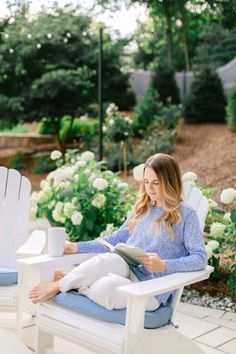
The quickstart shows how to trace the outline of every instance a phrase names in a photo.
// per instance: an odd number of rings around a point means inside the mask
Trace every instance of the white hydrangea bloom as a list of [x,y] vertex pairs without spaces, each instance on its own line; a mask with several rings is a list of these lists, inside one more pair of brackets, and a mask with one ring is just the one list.
[[61,158],[62,154],[61,151],[57,150],[54,150],[52,151],[50,156],[51,160],[56,160],[60,158]]
[[110,116],[117,112],[118,111],[118,107],[113,103],[111,103],[106,110],[106,115]]
[[72,178],[76,170],[75,166],[65,166],[67,167],[63,167],[56,170],[54,176],[54,184],[59,187],[60,187],[60,185],[63,180],[67,180]]
[[141,164],[133,168],[133,176],[136,181],[141,182],[143,179],[144,167],[144,163]]
[[86,161],[82,160],[80,160],[75,163],[76,168],[84,167],[86,165]]
[[109,119],[108,124],[111,126],[113,126],[115,122],[114,119],[110,118],[112,119]]
[[94,160],[95,156],[93,152],[89,151],[86,151],[82,153],[81,156],[81,160],[86,161]]
[[91,203],[94,207],[99,208],[100,208],[104,205],[106,201],[106,197],[102,194],[101,193],[97,193],[94,197]]
[[195,182],[197,180],[197,176],[196,173],[189,171],[182,175],[182,179],[183,183],[188,182]]
[[232,213],[229,212],[225,213],[224,217],[222,218],[227,221],[231,221],[231,214]]
[[33,206],[37,204],[38,202],[38,192],[34,192],[36,191],[32,192],[30,199],[31,201],[31,205]]
[[67,218],[71,218],[73,213],[75,210],[75,205],[74,205],[70,202],[66,202],[65,204],[64,202],[64,206],[63,210],[64,214]]
[[73,226],[74,225],[80,225],[83,219],[83,216],[81,212],[77,211],[75,212],[74,212],[71,218]]
[[235,198],[236,200],[236,190],[233,188],[228,188],[223,190],[220,196],[220,199],[223,204],[231,204],[234,200]]
[[213,237],[217,237],[215,238],[222,236],[223,236],[225,229],[225,225],[223,225],[223,224],[219,222],[214,222],[216,223],[212,223],[212,225],[210,227],[210,235]]
[[117,184],[117,187],[120,189],[124,189],[128,188],[128,183],[124,182],[121,182]]
[[206,245],[205,244],[208,259],[210,259],[212,257],[213,253],[212,248],[210,246]]
[[210,240],[207,244],[208,246],[212,248],[213,251],[218,249],[220,245],[218,241],[214,240]]
[[111,224],[107,224],[107,225],[105,230],[101,232],[99,236],[102,237],[104,237],[111,234],[117,229],[112,222]]
[[108,182],[103,178],[96,178],[93,183],[93,187],[99,190],[105,190],[108,186]]
[[67,220],[66,219],[63,213],[63,206],[64,206],[62,202],[61,203],[60,201],[56,203],[55,208],[52,213],[53,219],[56,221],[63,223]]

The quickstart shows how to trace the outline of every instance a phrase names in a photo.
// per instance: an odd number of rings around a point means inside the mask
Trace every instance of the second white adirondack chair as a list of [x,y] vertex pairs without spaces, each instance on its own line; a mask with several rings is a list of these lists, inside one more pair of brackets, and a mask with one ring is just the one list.
[[[75,312],[72,305],[69,309],[57,304],[52,300],[39,304],[37,308],[36,337],[36,354],[55,353],[53,346],[54,336],[57,336],[86,349],[90,350],[96,354],[142,354],[146,353],[153,354],[203,354],[204,352],[198,347],[196,343],[179,332],[173,325],[175,313],[181,297],[184,286],[209,278],[213,268],[208,265],[205,270],[193,272],[177,273],[154,279],[120,287],[120,291],[125,292],[128,296],[125,325],[106,322],[100,318],[94,318],[92,304],[86,314],[81,312]],[[19,261],[20,268],[21,311],[27,303],[28,290],[26,279],[31,278],[31,286],[40,282],[51,281],[56,269],[75,264],[79,264],[91,256],[87,254],[78,254],[59,257],[40,256]],[[162,327],[153,329],[145,328],[144,320],[145,316],[145,304],[148,297],[167,292],[175,289],[175,293],[169,305],[169,322]],[[184,187],[187,203],[196,209],[202,229],[208,212],[208,202],[199,189],[188,185]]]
[[31,182],[25,177],[20,175],[18,171],[4,167],[0,167],[0,311],[8,312],[16,309],[17,286],[18,270],[16,251],[18,253],[18,257],[22,257],[35,255],[39,255],[44,247],[46,240],[46,235],[40,230],[34,232],[31,239],[28,239],[28,226],[30,214],[30,204]]

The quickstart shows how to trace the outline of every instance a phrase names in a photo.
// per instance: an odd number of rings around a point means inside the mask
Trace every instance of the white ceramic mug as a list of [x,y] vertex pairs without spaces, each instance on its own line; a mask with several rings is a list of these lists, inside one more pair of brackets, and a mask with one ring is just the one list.
[[61,227],[51,227],[49,228],[48,229],[48,251],[50,256],[61,256],[64,252],[64,247],[66,236],[66,232],[65,228]]

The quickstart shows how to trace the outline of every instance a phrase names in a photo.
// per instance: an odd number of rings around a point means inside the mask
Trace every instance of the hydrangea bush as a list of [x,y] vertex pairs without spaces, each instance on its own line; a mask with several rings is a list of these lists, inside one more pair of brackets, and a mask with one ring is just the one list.
[[134,192],[128,184],[123,182],[117,174],[106,169],[104,162],[95,162],[93,153],[89,151],[81,153],[80,156],[76,150],[71,150],[66,153],[63,163],[60,152],[56,151],[52,152],[51,157],[57,164],[57,169],[49,173],[45,180],[41,181],[41,190],[38,192],[33,192],[31,197],[32,211],[32,216],[37,218],[42,217],[46,217],[52,225],[65,227],[70,240],[73,241],[94,239],[103,233],[121,225],[125,220],[133,204],[134,198]]
[[209,212],[206,221],[205,231],[206,243],[206,248],[208,255],[208,263],[213,266],[214,266],[215,270],[212,275],[216,279],[220,279],[223,266],[228,274],[228,278],[227,283],[231,290],[232,296],[236,298],[236,258],[235,254],[236,240],[236,189],[232,188],[228,188],[223,190],[220,195],[220,205],[214,200],[211,197],[214,191],[209,188],[205,188],[198,182],[196,173],[188,172],[182,176],[184,181],[201,188],[203,193],[208,198],[209,204]]

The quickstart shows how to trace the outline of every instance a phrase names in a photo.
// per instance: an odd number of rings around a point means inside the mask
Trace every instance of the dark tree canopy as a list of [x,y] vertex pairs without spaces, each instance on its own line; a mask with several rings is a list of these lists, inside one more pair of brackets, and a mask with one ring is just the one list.
[[[15,13],[15,22],[11,24],[10,19],[0,22],[0,26],[2,33],[0,37],[0,118],[7,120],[7,123],[12,124],[22,120],[27,121],[39,120],[44,115],[52,117],[56,117],[66,114],[73,116],[80,114],[88,109],[88,105],[97,103],[98,38],[100,25],[87,16],[79,14],[74,10],[58,9],[52,14],[41,12],[37,18],[30,20],[19,12]],[[134,96],[129,87],[129,75],[121,71],[122,65],[121,57],[126,40],[111,40],[108,30],[104,29],[104,100],[114,102],[119,105],[121,109],[128,108],[134,104]]]

